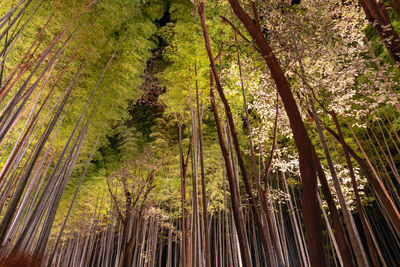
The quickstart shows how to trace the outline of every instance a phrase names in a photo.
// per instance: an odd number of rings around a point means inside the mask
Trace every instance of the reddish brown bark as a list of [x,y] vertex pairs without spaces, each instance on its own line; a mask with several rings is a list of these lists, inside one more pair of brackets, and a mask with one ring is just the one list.
[[[259,236],[265,250],[267,250],[268,246],[268,240],[267,235],[264,231],[264,229],[259,210],[255,200],[254,200],[252,187],[247,172],[239,143],[235,126],[230,106],[224,94],[221,83],[219,77],[214,58],[212,54],[210,40],[205,22],[205,18],[204,3],[202,2],[199,7],[199,11],[205,44],[210,63],[211,70],[213,75],[218,93],[223,104],[231,133],[232,139],[241,173],[247,196],[249,203],[253,213],[253,217],[258,230]],[[278,256],[278,261],[281,266],[283,263]]]
[[222,129],[214,96],[213,89],[211,86],[210,91],[210,97],[211,105],[214,116],[215,121],[220,145],[222,154],[224,159],[228,179],[229,183],[231,200],[232,204],[232,210],[237,232],[238,236],[242,262],[244,266],[251,266],[251,260],[249,251],[249,247],[247,241],[244,224],[240,209],[239,193],[237,190],[238,187],[235,179],[232,165],[232,161],[226,146],[222,131]]
[[280,95],[286,112],[288,116],[296,145],[299,155],[299,161],[302,183],[302,204],[303,218],[307,236],[307,244],[309,251],[311,264],[314,266],[325,266],[327,265],[323,243],[321,213],[316,195],[317,181],[315,164],[313,158],[313,147],[306,130],[296,103],[287,80],[271,48],[261,32],[248,14],[242,8],[237,0],[228,0],[235,14],[243,24],[254,41],[266,63]]
[[[389,54],[396,65],[400,70],[400,38],[398,34],[391,23],[389,14],[386,7],[382,1],[372,0],[359,0],[359,2],[372,26],[373,26],[383,42]],[[395,1],[396,3],[399,1]]]

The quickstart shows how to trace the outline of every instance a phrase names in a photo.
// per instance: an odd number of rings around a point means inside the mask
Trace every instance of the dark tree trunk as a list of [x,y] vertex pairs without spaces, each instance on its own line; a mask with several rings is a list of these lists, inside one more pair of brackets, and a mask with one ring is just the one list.
[[210,39],[208,33],[205,20],[205,9],[203,1],[199,7],[198,11],[200,16],[203,35],[208,56],[209,57],[212,74],[214,78],[216,87],[222,102],[224,106],[226,116],[233,143],[237,157],[238,164],[240,169],[246,192],[249,203],[252,210],[254,219],[263,245],[264,250],[268,250],[268,240],[267,235],[264,230],[258,206],[253,196],[253,192],[249,177],[248,178],[247,172],[241,150],[230,106],[224,94],[215,62],[216,61],[213,56],[210,43]]
[[310,140],[288,82],[272,50],[263,35],[249,15],[243,10],[237,0],[228,0],[235,14],[241,21],[254,41],[266,63],[274,80],[288,116],[296,145],[299,155],[299,162],[303,189],[302,198],[303,218],[307,236],[307,245],[309,249],[311,264],[314,266],[327,266],[322,235],[322,228],[321,213],[316,194],[317,190],[317,181],[315,163],[313,157],[313,147]]
[[192,266],[191,265],[190,240],[189,217],[189,213],[186,207],[186,183],[188,164],[191,152],[192,143],[192,139],[191,137],[185,162],[185,158],[184,160],[182,145],[182,124],[180,120],[178,123],[178,128],[179,148],[180,152],[181,172],[181,201],[182,213],[182,217],[183,241],[183,258],[184,262],[183,266],[188,267]]
[[[386,7],[382,1],[372,0],[359,0],[359,3],[363,9],[365,13],[367,18],[376,31],[380,37],[393,61],[400,70],[400,38],[398,34],[391,23],[389,14]],[[399,1],[394,1],[394,7],[397,7]],[[395,11],[399,11],[396,8]]]

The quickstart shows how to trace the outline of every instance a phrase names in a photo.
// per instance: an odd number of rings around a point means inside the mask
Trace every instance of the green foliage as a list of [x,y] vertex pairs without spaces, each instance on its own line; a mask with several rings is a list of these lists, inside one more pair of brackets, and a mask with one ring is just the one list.
[[[118,168],[121,163],[131,161],[143,148],[137,141],[141,139],[141,132],[125,125],[125,121],[130,117],[129,102],[135,101],[141,94],[140,86],[143,82],[143,76],[147,61],[158,44],[158,40],[154,36],[158,30],[155,21],[161,18],[166,7],[165,1],[101,0],[85,9],[91,3],[87,1],[63,1],[55,0],[42,3],[22,33],[23,37],[19,38],[6,60],[5,71],[5,79],[12,72],[52,13],[51,18],[40,39],[40,44],[33,57],[38,57],[67,24],[73,23],[67,31],[65,36],[72,36],[65,50],[57,62],[48,83],[39,99],[40,105],[54,84],[55,89],[39,118],[39,122],[43,121],[46,115],[68,86],[82,62],[86,62],[83,71],[77,82],[67,105],[66,114],[52,148],[57,154],[61,151],[86,105],[89,98],[100,79],[108,61],[115,51],[115,55],[98,86],[97,91],[83,121],[90,121],[89,131],[77,165],[62,200],[56,222],[58,225],[66,212],[98,134],[102,134],[94,159],[80,191],[74,211],[93,210],[99,196],[104,193],[108,200],[105,184],[105,178]],[[29,69],[16,84],[2,104],[2,109],[29,74]],[[0,16],[6,13],[17,1],[7,0],[0,3]],[[31,14],[40,1],[33,1],[25,13]],[[58,74],[69,64],[59,83],[55,84]],[[19,132],[24,125],[19,122],[14,131]],[[35,81],[43,67],[41,66],[31,81]],[[37,135],[36,140],[43,131],[44,126]],[[34,101],[35,92],[29,101]],[[23,118],[27,118],[28,112],[23,114]],[[29,17],[23,16],[22,23]],[[104,211],[109,208],[104,204]],[[56,50],[61,45],[57,43]]]

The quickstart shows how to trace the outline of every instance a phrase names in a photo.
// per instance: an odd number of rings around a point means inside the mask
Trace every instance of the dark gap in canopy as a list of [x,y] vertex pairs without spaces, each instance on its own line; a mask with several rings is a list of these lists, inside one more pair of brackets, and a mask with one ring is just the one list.
[[155,20],[155,21],[158,25],[159,27],[163,27],[167,25],[171,20],[170,11],[169,13],[170,5],[169,1],[168,1],[166,6],[165,11],[163,15],[160,20]]

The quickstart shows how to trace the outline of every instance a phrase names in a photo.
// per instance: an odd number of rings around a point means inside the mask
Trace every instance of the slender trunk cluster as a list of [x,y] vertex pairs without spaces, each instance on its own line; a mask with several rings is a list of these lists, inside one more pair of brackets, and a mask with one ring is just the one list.
[[[196,5],[209,64],[209,84],[207,102],[202,97],[202,85],[199,81],[199,61],[193,61],[193,84],[188,84],[187,111],[173,113],[177,127],[173,139],[178,138],[179,164],[177,205],[161,203],[153,195],[154,190],[172,171],[161,170],[164,166],[153,166],[149,169],[123,159],[123,166],[103,177],[109,191],[87,218],[74,216],[72,211],[101,141],[104,131],[99,132],[73,190],[72,199],[59,226],[55,224],[61,201],[86,145],[97,109],[105,95],[99,88],[105,74],[118,53],[119,46],[115,48],[78,115],[62,140],[60,135],[71,111],[75,110],[77,88],[85,75],[87,60],[77,60],[80,56],[71,45],[79,28],[78,20],[95,1],[91,2],[56,34],[46,41],[45,37],[54,17],[48,16],[44,25],[39,26],[32,42],[17,60],[10,57],[32,18],[42,5],[42,1],[21,0],[0,18],[0,224],[0,265],[24,261],[33,266],[143,266],[147,267],[274,266],[394,266],[400,262],[389,257],[397,249],[388,247],[385,243],[393,243],[400,247],[400,195],[398,191],[400,180],[397,155],[400,151],[400,141],[395,122],[386,114],[384,119],[369,122],[369,129],[355,131],[351,123],[326,106],[314,90],[317,85],[309,83],[302,56],[293,33],[291,43],[294,47],[298,72],[294,79],[306,88],[302,95],[293,93],[294,83],[288,79],[261,27],[256,1],[248,6],[252,12],[247,13],[245,4],[237,0],[227,0],[242,28],[223,18],[233,29],[234,59],[237,63],[243,109],[243,125],[239,125],[224,86],[222,72],[217,66],[221,61],[225,43],[215,58],[206,21],[205,3],[201,1]],[[245,65],[242,60],[238,35],[254,50],[268,70],[276,89],[271,100],[273,114],[270,147],[254,138],[254,130],[246,84]],[[399,66],[400,39],[390,21],[388,12],[383,3],[372,0],[358,0],[394,61]],[[209,174],[208,157],[208,125],[213,125],[222,156],[216,169],[221,170],[223,206],[213,207],[214,177]],[[275,163],[287,160],[281,150],[288,142],[294,147],[298,156],[299,174],[276,168]],[[369,51],[396,107],[400,111],[396,94],[370,46]],[[376,197],[372,208],[364,206],[360,184],[361,176],[367,179],[365,191]],[[294,140],[281,137],[279,127],[281,116],[287,116]],[[348,171],[351,192],[346,192],[337,162]],[[208,122],[207,103],[211,106],[213,120]],[[239,126],[246,132],[245,147],[241,139]],[[301,112],[308,112],[309,122],[303,121]],[[104,169],[108,163],[103,155]],[[354,205],[349,204],[354,194]],[[242,35],[239,28],[248,31]],[[7,65],[12,58],[14,66]],[[349,133],[342,129],[344,124]]]
[[[89,108],[93,106],[92,101],[99,85],[116,52],[111,57],[90,96],[61,151],[55,152],[55,141],[61,126],[73,102],[74,89],[85,67],[85,61],[81,62],[74,77],[58,98],[56,91],[66,71],[71,71],[70,64],[75,56],[70,57],[64,65],[61,62],[77,29],[74,22],[95,2],[90,3],[60,31],[40,53],[42,34],[52,19],[51,15],[44,26],[40,28],[34,40],[16,66],[9,72],[4,72],[4,66],[7,58],[24,29],[42,3],[40,0],[26,18],[27,8],[33,1],[22,1],[1,18],[1,27],[0,40],[6,39],[1,55],[1,98],[2,110],[0,114],[0,142],[4,148],[2,160],[8,154],[0,173],[0,208],[3,212],[0,224],[0,255],[4,258],[15,255],[33,255],[33,262],[41,262],[44,256],[53,258],[59,244],[61,236],[80,186],[77,187],[76,192],[52,253],[49,247],[51,231],[62,195],[72,174],[87,136],[91,118],[96,108],[89,113]],[[81,177],[81,185],[89,164]],[[22,131],[15,127],[22,123]]]

